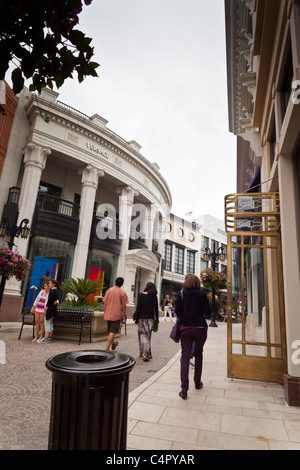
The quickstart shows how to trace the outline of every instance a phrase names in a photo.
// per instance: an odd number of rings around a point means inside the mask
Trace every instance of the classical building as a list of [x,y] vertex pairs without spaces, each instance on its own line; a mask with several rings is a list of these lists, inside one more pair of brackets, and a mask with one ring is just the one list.
[[300,184],[300,2],[290,0],[225,0],[229,117],[229,131],[237,136],[237,194],[228,196],[226,204],[226,225],[229,236],[228,249],[231,286],[230,290],[229,308],[239,301],[243,314],[241,326],[232,325],[229,344],[228,376],[280,382],[284,383],[287,404],[300,406],[300,319],[299,315],[300,295]]
[[0,188],[0,216],[14,218],[19,211],[18,220],[28,219],[31,230],[29,239],[15,238],[14,242],[19,252],[31,260],[31,269],[22,285],[13,279],[7,282],[1,310],[1,321],[18,319],[23,306],[30,306],[45,276],[55,276],[59,281],[68,278],[99,278],[104,280],[105,286],[104,290],[114,284],[116,276],[123,276],[125,280],[124,287],[130,300],[128,313],[133,310],[136,296],[148,281],[155,281],[160,291],[164,227],[172,201],[169,188],[156,163],[150,163],[141,153],[141,146],[135,141],[127,142],[109,129],[107,120],[96,114],[90,117],[59,101],[58,93],[45,88],[40,95],[32,94],[25,88],[20,94],[1,175]]
[[5,81],[0,81],[0,176],[4,162],[7,152],[8,143],[15,113],[17,105],[17,99],[10,87],[9,87]]
[[174,303],[177,294],[181,288],[187,273],[195,274],[199,277],[200,272],[199,263],[199,229],[196,224],[181,218],[171,213],[166,223],[166,227],[163,258],[163,269],[161,293],[161,303],[166,295],[170,295]]

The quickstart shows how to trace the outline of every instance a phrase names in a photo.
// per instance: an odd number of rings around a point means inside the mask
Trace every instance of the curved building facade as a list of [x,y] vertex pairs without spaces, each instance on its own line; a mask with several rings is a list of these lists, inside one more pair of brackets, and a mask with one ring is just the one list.
[[1,315],[5,321],[7,306],[13,301],[15,305],[14,311],[19,314],[25,297],[24,307],[30,305],[45,276],[54,276],[59,280],[70,278],[100,278],[104,280],[105,289],[111,286],[118,275],[125,278],[124,286],[132,308],[137,295],[148,281],[154,281],[160,289],[164,225],[171,206],[171,195],[168,185],[159,172],[159,165],[150,163],[140,152],[141,146],[135,141],[127,142],[107,128],[107,121],[97,114],[90,117],[59,101],[58,93],[45,88],[40,95],[32,94],[25,88],[20,95],[7,153],[1,176],[0,195],[0,206],[3,210],[3,214],[19,221],[25,218],[29,219],[31,231],[29,239],[14,238],[18,251],[29,258],[32,265],[23,286],[13,280],[7,281]]

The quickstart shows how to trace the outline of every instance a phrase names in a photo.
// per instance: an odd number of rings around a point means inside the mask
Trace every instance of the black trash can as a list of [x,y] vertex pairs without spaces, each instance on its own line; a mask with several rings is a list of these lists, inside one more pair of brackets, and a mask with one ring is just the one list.
[[135,360],[131,357],[121,353],[97,350],[68,352],[54,356],[46,361],[46,366],[52,373],[52,394],[48,449],[53,450],[126,450],[127,432],[129,374],[135,364]]

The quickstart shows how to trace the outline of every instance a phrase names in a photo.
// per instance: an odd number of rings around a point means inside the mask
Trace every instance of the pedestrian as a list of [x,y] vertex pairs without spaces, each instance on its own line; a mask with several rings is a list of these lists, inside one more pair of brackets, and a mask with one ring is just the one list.
[[103,299],[104,305],[104,320],[106,320],[108,325],[108,333],[109,333],[106,346],[106,351],[110,350],[110,346],[114,351],[119,343],[114,341],[114,336],[119,332],[120,328],[120,324],[121,320],[125,322],[126,316],[126,306],[129,302],[128,297],[125,291],[121,288],[125,280],[121,277],[118,277],[115,282],[115,286],[107,290]]
[[186,399],[189,386],[189,364],[194,341],[194,353],[195,361],[194,378],[195,388],[199,389],[204,386],[201,380],[203,357],[203,347],[207,338],[207,323],[205,319],[205,315],[210,315],[210,306],[205,291],[200,288],[200,279],[195,275],[189,274],[186,278],[181,291],[178,293],[175,304],[175,312],[180,323],[181,359],[180,375],[181,379],[181,390],[179,394],[181,398]]
[[59,294],[59,288],[60,284],[56,279],[51,279],[48,283],[49,288],[49,292],[47,301],[45,309],[44,323],[45,327],[45,336],[43,339],[36,341],[39,343],[47,343],[51,342],[53,333],[53,322],[54,318],[57,314],[57,309]]
[[148,362],[152,358],[151,345],[151,340],[152,330],[154,319],[158,320],[158,307],[157,290],[155,284],[151,282],[146,284],[144,291],[139,294],[136,309],[134,314],[133,319],[138,326],[138,335],[140,355],[143,359],[144,362]]
[[45,283],[43,288],[38,294],[35,300],[31,311],[35,316],[35,338],[31,341],[35,342],[42,339],[44,335],[44,319],[45,309],[48,298],[48,296],[50,289],[47,283]]
[[167,313],[170,317],[172,322],[172,309],[171,311],[172,304],[169,295],[166,295],[164,299],[164,321],[166,321]]

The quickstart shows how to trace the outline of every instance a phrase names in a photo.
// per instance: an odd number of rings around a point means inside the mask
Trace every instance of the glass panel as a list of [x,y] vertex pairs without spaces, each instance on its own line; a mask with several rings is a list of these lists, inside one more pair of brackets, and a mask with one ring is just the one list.
[[252,345],[246,345],[246,356],[266,357],[267,357],[267,348],[266,346]]
[[232,248],[232,285],[232,306],[231,304],[232,312],[232,340],[242,340],[242,323],[237,321],[238,315],[242,310],[242,289],[241,266],[241,248]]
[[272,195],[264,194],[251,195],[247,194],[248,195],[238,195],[237,202],[237,212],[243,213],[248,212],[256,212],[260,213],[265,212],[269,212],[274,210],[273,204]]
[[237,354],[242,355],[242,345],[240,344],[232,344],[232,354]]
[[264,266],[264,248],[244,248],[244,282],[246,330],[246,341],[267,342],[266,325],[266,309],[265,286],[264,275],[265,271]]
[[271,347],[271,358],[273,359],[277,358],[275,359],[282,359],[282,349],[279,347]]
[[[279,294],[280,290],[278,273],[277,254],[276,246],[273,248],[267,248],[267,258],[268,274],[267,281],[268,285],[269,303],[269,313],[270,335],[270,342],[281,345],[281,338],[280,315],[280,299]],[[270,244],[276,243],[276,238],[268,240]]]

